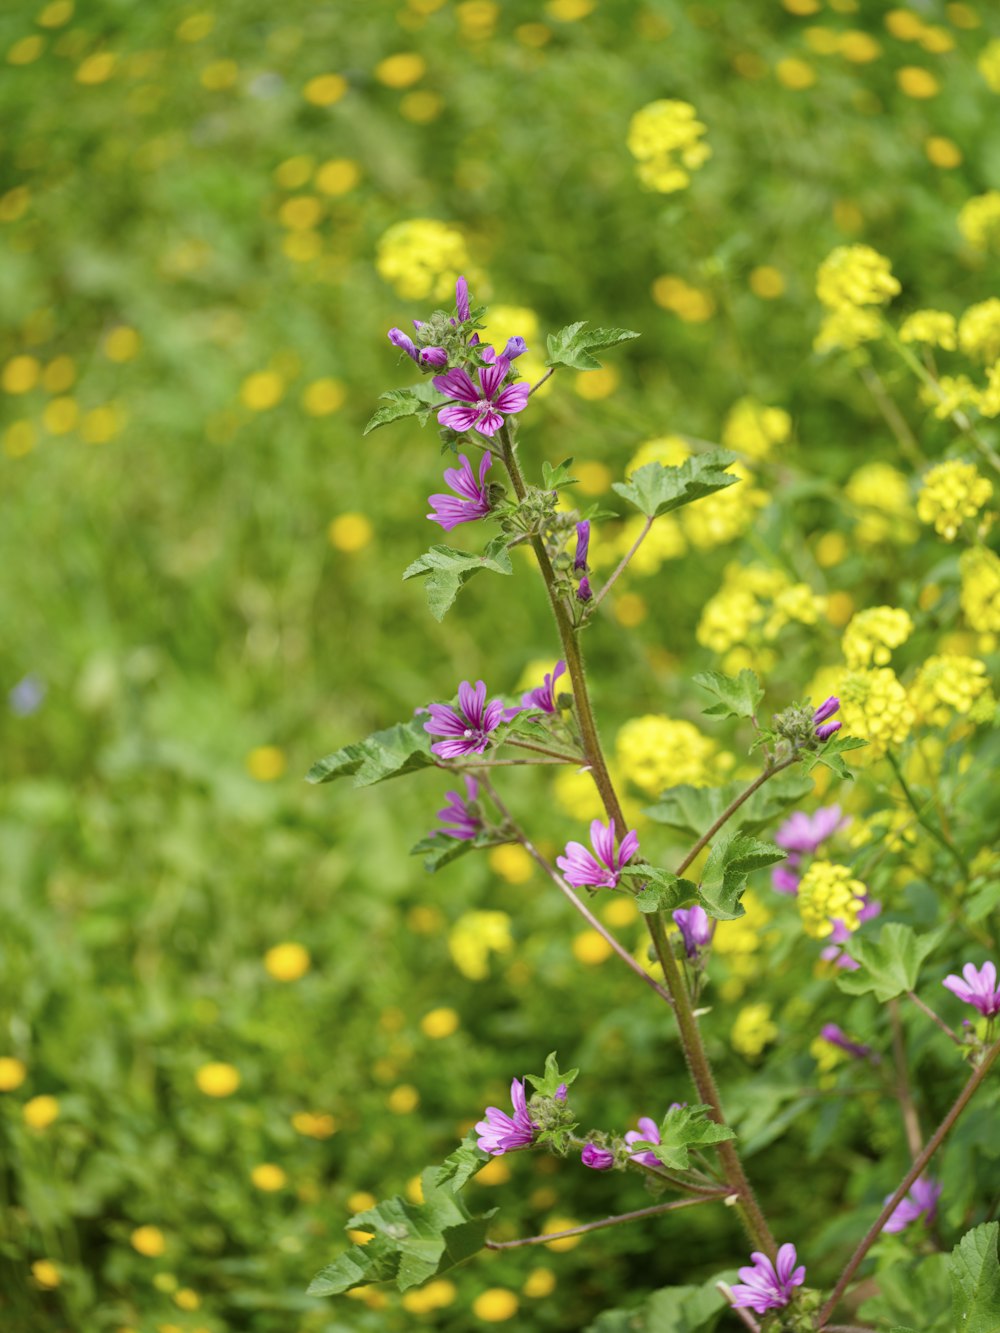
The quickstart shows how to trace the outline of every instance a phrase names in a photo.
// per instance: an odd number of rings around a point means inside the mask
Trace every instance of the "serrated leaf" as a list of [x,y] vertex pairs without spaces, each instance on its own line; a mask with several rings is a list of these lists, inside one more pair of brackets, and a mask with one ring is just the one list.
[[829,738],[818,751],[804,751],[801,756],[806,771],[810,773],[817,764],[822,764],[829,768],[842,779],[849,780],[853,779],[854,774],[846,765],[842,757],[843,753],[866,746],[868,742],[860,738],[842,734],[838,732]]
[[592,354],[641,336],[636,332],[623,329],[603,329],[585,330],[586,321],[580,321],[563,328],[557,333],[547,336],[547,347],[549,354],[546,364],[551,367],[564,367],[579,370],[599,370],[603,364]]
[[412,416],[419,416],[421,425],[425,424],[433,408],[446,405],[450,400],[436,391],[430,382],[406,388],[387,391],[380,395],[380,401],[385,400],[386,405],[377,409],[365,427],[363,434],[366,435],[376,429],[400,419]]
[[696,674],[692,681],[716,697],[718,702],[703,710],[705,715],[725,717],[750,718],[755,714],[764,693],[757,676],[752,670],[743,668],[735,678],[713,671]]
[[697,886],[665,870],[645,864],[633,866],[626,866],[620,872],[623,879],[636,885],[637,891],[634,900],[635,906],[644,913],[673,910],[693,900],[697,894]]
[[784,859],[787,853],[773,844],[761,841],[750,835],[730,829],[723,829],[714,843],[706,864],[699,890],[699,896],[707,911],[714,917],[721,920],[732,920],[744,914],[739,900],[746,888],[748,875],[754,870],[774,864]]
[[655,518],[733,485],[741,479],[724,470],[735,460],[735,455],[722,449],[691,456],[679,467],[669,467],[656,462],[649,463],[633,472],[625,482],[613,483],[613,489],[648,517]]
[[[686,784],[667,789],[656,805],[645,808],[644,813],[655,821],[696,837],[707,831],[745,788],[746,782],[737,780],[718,788],[697,788]],[[795,768],[790,768],[774,775],[740,806],[730,821],[731,826],[749,832],[758,832],[813,793],[814,781]]]
[[685,1170],[690,1166],[689,1149],[709,1146],[734,1139],[736,1135],[732,1129],[709,1119],[705,1113],[711,1108],[705,1105],[678,1106],[669,1111],[660,1125],[660,1140],[659,1144],[635,1142],[634,1148],[651,1151],[665,1167],[675,1170]]
[[426,1168],[421,1177],[425,1195],[437,1189],[446,1187],[456,1192],[462,1189],[467,1182],[491,1160],[491,1156],[477,1147],[477,1137],[474,1131],[470,1131],[463,1140],[459,1147],[448,1156],[442,1164]]
[[436,545],[410,565],[403,574],[404,581],[417,577],[427,577],[426,590],[429,608],[434,618],[440,622],[453,604],[461,587],[474,575],[486,570],[509,576],[513,571],[505,537],[501,535],[492,539],[480,555],[459,551],[444,545]]
[[952,1252],[949,1265],[952,1288],[952,1303],[953,1323],[956,1333],[1000,1333],[1000,1263],[996,1254],[1000,1223],[994,1221],[978,1227],[966,1234]]
[[924,935],[917,935],[911,927],[898,923],[884,924],[877,940],[855,936],[850,941],[848,952],[861,968],[838,977],[838,986],[849,994],[860,995],[872,991],[879,1002],[883,1003],[915,988],[922,963],[938,945],[946,932],[946,926]]
[[543,489],[550,491],[576,483],[576,479],[570,476],[573,459],[569,457],[557,466],[554,467],[544,460],[542,466]]
[[367,786],[433,765],[436,761],[430,751],[432,738],[424,729],[422,721],[414,720],[375,733],[363,740],[349,745],[317,761],[306,775],[306,780],[315,784],[327,783],[343,777],[354,776],[354,786]]
[[478,846],[494,845],[490,841],[480,844],[477,840],[459,839],[441,832],[435,832],[424,837],[410,849],[410,855],[424,855],[424,869],[429,873],[433,873],[450,864]]
[[543,1076],[526,1075],[527,1081],[531,1083],[536,1092],[544,1096],[554,1097],[561,1084],[571,1085],[579,1075],[579,1070],[575,1068],[564,1072],[559,1069],[556,1052],[551,1052],[546,1058]]

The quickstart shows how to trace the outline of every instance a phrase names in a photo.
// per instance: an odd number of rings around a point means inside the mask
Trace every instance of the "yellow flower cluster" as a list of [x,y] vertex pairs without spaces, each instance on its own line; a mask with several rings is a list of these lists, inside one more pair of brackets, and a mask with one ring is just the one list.
[[1000,557],[987,547],[978,546],[962,553],[959,562],[961,581],[960,598],[962,609],[971,628],[981,633],[1000,633]]
[[914,713],[906,691],[890,667],[848,672],[842,679],[840,698],[845,732],[868,742],[868,748],[859,752],[860,758],[873,760],[883,756],[890,745],[900,745],[906,740],[914,723]]
[[974,722],[987,721],[993,714],[996,704],[989,682],[986,664],[978,659],[956,654],[943,654],[928,658],[922,665],[910,689],[910,699],[919,722],[940,727],[947,726],[956,712]]
[[[725,654],[736,648],[753,650],[774,642],[784,627],[793,622],[814,626],[826,611],[826,599],[816,594],[805,584],[792,582],[783,571],[756,564],[744,565],[734,561],[725,568],[722,588],[704,605],[696,632],[698,642],[718,653]],[[737,664],[727,660],[723,664],[727,671]]]
[[971,197],[958,213],[958,226],[964,238],[974,249],[985,252],[1000,248],[1000,191],[992,190],[982,195]]
[[469,275],[470,264],[465,241],[458,229],[437,220],[417,218],[395,224],[384,233],[378,242],[376,264],[378,273],[394,287],[400,297],[412,300],[432,299],[444,300],[453,296],[455,281],[463,274]]
[[934,416],[940,420],[946,419],[967,406],[979,406],[980,395],[976,386],[966,374],[953,376],[941,375],[938,380],[936,389],[932,386],[925,386],[920,393],[922,401],[934,407]]
[[489,956],[491,952],[508,953],[513,947],[513,940],[510,929],[510,917],[502,911],[470,911],[459,917],[451,928],[448,938],[448,947],[455,965],[464,976],[473,980],[484,980],[489,974]]
[[913,630],[912,620],[906,611],[888,606],[867,608],[854,615],[845,630],[842,640],[842,650],[848,666],[853,669],[863,669],[872,665],[885,666],[890,660],[892,650],[905,642]]
[[619,768],[625,777],[646,793],[657,794],[665,788],[676,784],[687,783],[697,786],[707,785],[718,775],[720,758],[716,742],[703,734],[690,722],[672,719],[663,715],[648,715],[628,721],[619,731],[614,745]]
[[774,1041],[778,1034],[778,1028],[771,1019],[772,1007],[765,1003],[756,1003],[743,1007],[737,1016],[731,1032],[731,1045],[736,1052],[748,1058],[755,1058],[761,1054],[766,1045]]
[[937,533],[950,542],[954,540],[965,520],[974,518],[993,495],[992,483],[979,473],[974,463],[948,459],[926,472],[917,502],[917,513],[922,522],[933,525]]
[[1000,93],[1000,37],[990,41],[984,46],[977,59],[977,66],[984,80],[993,92]]
[[863,307],[853,306],[845,306],[833,311],[823,320],[813,344],[814,350],[820,353],[837,350],[853,350],[865,342],[877,339],[881,333],[881,322],[877,312]]
[[628,130],[627,147],[637,161],[636,174],[646,188],[663,193],[670,193],[687,187],[690,182],[690,173],[699,168],[711,155],[711,148],[702,139],[707,127],[698,120],[695,108],[687,102],[663,99],[648,104],[633,115]]
[[651,291],[654,301],[662,308],[672,311],[687,323],[703,323],[710,319],[715,311],[715,301],[709,293],[690,284],[682,278],[672,274],[664,274],[657,277],[652,284]]
[[792,422],[789,413],[783,409],[762,404],[755,398],[748,396],[740,399],[731,407],[722,430],[722,444],[755,460],[762,460],[770,457],[774,447],[785,442],[790,435]]
[[815,939],[825,939],[833,932],[833,919],[839,919],[851,932],[859,928],[859,912],[863,906],[866,892],[864,884],[853,877],[848,867],[823,860],[814,860],[801,880],[796,901],[801,915],[805,932]]
[[899,282],[892,274],[890,261],[869,246],[858,244],[835,248],[821,264],[817,273],[816,294],[823,305],[835,311],[843,308],[885,304],[901,291]]
[[958,330],[959,343],[962,351],[967,355],[988,364],[1000,359],[1000,298],[993,297],[968,308],[961,317]]
[[[528,345],[528,350],[516,362],[520,374],[531,382],[537,382],[545,372],[544,344],[541,338],[539,317],[535,311],[527,307],[497,304],[489,306],[485,326],[480,332],[480,341],[501,351],[511,336],[517,335],[523,337]],[[545,383],[538,392],[543,395],[549,391],[550,383]]]
[[707,550],[732,542],[751,528],[758,512],[768,504],[768,493],[753,484],[752,474],[738,463],[734,463],[726,470],[740,479],[737,484],[714,493],[680,511],[681,526],[690,544],[696,549]]
[[905,343],[921,343],[950,351],[955,350],[957,345],[957,324],[954,316],[946,312],[930,309],[915,311],[906,318],[900,328],[900,338]]
[[915,538],[917,531],[909,496],[909,482],[905,475],[887,463],[877,461],[864,464],[851,475],[845,484],[844,493],[848,501],[859,510],[854,536],[860,545],[876,546],[886,541],[907,544]]

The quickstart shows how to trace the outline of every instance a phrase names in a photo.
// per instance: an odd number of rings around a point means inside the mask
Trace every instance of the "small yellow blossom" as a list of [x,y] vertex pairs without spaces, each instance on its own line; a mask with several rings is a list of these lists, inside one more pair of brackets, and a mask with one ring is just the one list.
[[878,339],[882,333],[881,321],[877,313],[867,308],[854,306],[843,306],[825,317],[813,342],[814,350],[820,353],[838,350],[852,351],[864,343]]
[[901,289],[898,280],[892,275],[890,261],[868,245],[839,246],[831,252],[818,269],[816,290],[819,300],[832,311],[846,306],[882,305],[891,300]]
[[669,786],[686,783],[698,786],[708,785],[717,772],[718,746],[714,740],[704,735],[690,722],[672,719],[662,715],[648,715],[628,721],[617,734],[615,745],[617,763],[623,775],[647,794],[656,795]]
[[328,528],[328,538],[332,546],[345,553],[354,553],[362,550],[370,544],[374,537],[374,529],[370,521],[365,515],[357,513],[345,513],[332,520]]
[[243,382],[240,393],[243,403],[253,411],[266,411],[277,405],[284,395],[284,379],[275,371],[263,371],[251,374]]
[[777,1025],[772,1021],[772,1006],[765,1003],[756,1003],[742,1007],[731,1030],[731,1045],[736,1052],[748,1058],[754,1058],[760,1055],[766,1046],[775,1040],[778,1035]]
[[53,1289],[59,1286],[61,1281],[61,1275],[58,1266],[49,1259],[41,1259],[32,1263],[31,1272],[36,1282],[45,1289]]
[[[542,1233],[547,1234],[572,1229],[580,1224],[575,1218],[556,1216],[548,1219],[542,1228]],[[554,1240],[546,1243],[546,1248],[556,1252],[564,1252],[575,1248],[582,1240],[582,1236],[572,1236]]]
[[887,606],[864,609],[853,616],[845,631],[842,642],[842,648],[847,665],[853,669],[887,665],[891,658],[891,650],[903,644],[913,631],[913,622],[906,611]]
[[819,1035],[811,1043],[809,1049],[810,1053],[817,1062],[818,1070],[821,1075],[829,1073],[847,1059],[847,1053],[838,1045]]
[[879,57],[883,50],[879,42],[867,32],[860,30],[848,30],[841,35],[839,45],[840,53],[850,62],[860,64],[870,63]]
[[997,705],[990,686],[987,664],[977,659],[955,654],[944,654],[928,658],[922,665],[910,689],[910,699],[918,720],[929,725],[942,727],[948,725],[956,713],[973,721],[988,721],[992,716]]
[[400,1301],[401,1306],[410,1313],[424,1314],[445,1308],[454,1303],[457,1296],[457,1289],[454,1283],[447,1279],[439,1278],[431,1281],[418,1288],[408,1290],[402,1297]]
[[336,1131],[337,1127],[335,1118],[327,1113],[315,1113],[302,1111],[295,1113],[291,1119],[292,1127],[300,1134],[318,1139],[324,1139],[332,1136]]
[[761,299],[771,300],[780,298],[786,290],[786,281],[780,270],[770,265],[759,265],[751,270],[748,279],[749,285],[752,292]]
[[387,1098],[387,1106],[393,1114],[403,1115],[411,1113],[419,1105],[420,1097],[418,1090],[410,1084],[400,1084],[391,1090]]
[[401,297],[411,300],[437,299],[453,299],[455,283],[458,277],[468,273],[469,265],[467,248],[462,234],[455,228],[437,220],[418,218],[394,224],[382,236],[377,245],[376,267],[381,277],[391,283]]
[[294,942],[283,942],[268,949],[264,957],[264,964],[267,971],[274,979],[284,982],[299,980],[309,969],[311,964],[310,952],[302,945]]
[[798,57],[785,57],[777,62],[775,66],[775,74],[782,85],[794,91],[801,91],[811,87],[817,82],[817,75],[814,66]]
[[22,1108],[22,1116],[25,1123],[29,1128],[41,1131],[49,1127],[59,1117],[60,1107],[58,1099],[51,1095],[43,1094],[32,1098],[25,1102]]
[[16,395],[27,393],[37,385],[41,372],[41,365],[35,357],[28,355],[19,355],[10,359],[4,366],[0,376],[0,384],[6,393]]
[[326,107],[331,106],[342,99],[348,90],[347,82],[341,75],[333,73],[315,76],[307,82],[303,89],[303,95],[308,102],[319,107]]
[[933,467],[924,475],[922,487],[917,500],[917,513],[922,522],[934,525],[935,531],[947,541],[953,541],[966,519],[974,519],[991,498],[993,493],[992,483],[978,472],[975,464],[955,459],[946,461]]
[[479,41],[486,40],[492,36],[500,13],[499,5],[492,0],[463,0],[455,9],[462,36],[471,41]]
[[326,416],[338,410],[346,400],[346,389],[342,382],[336,379],[325,377],[309,383],[302,395],[302,405],[307,414],[317,417]]
[[458,1030],[460,1023],[460,1016],[455,1009],[448,1007],[441,1007],[430,1011],[421,1019],[420,1026],[425,1035],[433,1039],[440,1039],[448,1037]]
[[564,812],[584,822],[589,822],[596,818],[605,818],[604,809],[600,796],[591,773],[586,770],[577,770],[567,766],[561,768],[554,779],[553,792],[557,803]]
[[248,754],[246,760],[246,768],[251,777],[258,781],[265,782],[275,781],[283,775],[287,767],[287,761],[283,751],[278,747],[271,745],[255,747]]
[[959,560],[961,583],[960,599],[963,612],[970,627],[980,633],[995,633],[1000,631],[1000,556],[986,546],[977,546],[962,553]]
[[416,124],[429,124],[439,117],[444,109],[445,103],[443,98],[439,93],[424,89],[410,92],[400,100],[400,112],[408,120]]
[[636,173],[640,181],[646,188],[663,193],[669,193],[685,188],[690,182],[690,173],[701,167],[711,154],[711,149],[702,139],[707,127],[698,120],[695,108],[687,102],[662,99],[647,105],[634,114],[630,122],[626,144],[637,162]]
[[509,953],[514,947],[510,928],[511,920],[507,913],[500,911],[470,911],[459,917],[449,931],[448,942],[449,951],[456,966],[463,975],[472,980],[483,980],[489,976],[489,957],[491,953]]
[[73,0],[50,0],[49,4],[44,7],[39,14],[36,21],[42,26],[48,28],[58,28],[63,26],[72,18],[75,7]]
[[490,849],[487,858],[491,868],[510,884],[520,884],[528,882],[534,874],[535,864],[530,854],[524,847],[517,843],[508,843]]
[[162,1256],[166,1249],[166,1239],[163,1233],[158,1227],[151,1225],[143,1225],[133,1230],[130,1237],[131,1244],[136,1251],[145,1257],[156,1258]]
[[0,1092],[6,1092],[16,1090],[25,1080],[27,1076],[27,1068],[22,1061],[14,1057],[0,1057]]
[[557,1283],[556,1275],[551,1269],[539,1267],[532,1270],[528,1275],[521,1289],[523,1294],[530,1298],[543,1298],[553,1292]]
[[135,329],[126,325],[119,325],[111,329],[105,336],[102,345],[105,356],[110,360],[117,363],[124,363],[135,358],[141,348],[141,337]]
[[282,1190],[287,1184],[288,1179],[287,1174],[280,1166],[270,1163],[265,1163],[254,1166],[251,1172],[251,1181],[256,1188],[264,1192],[276,1192]]
[[848,931],[855,931],[860,924],[859,914],[864,904],[867,891],[864,884],[853,876],[849,868],[823,860],[813,860],[800,881],[796,900],[806,933],[816,939],[824,939],[833,933],[835,919],[841,921]]
[[400,89],[409,87],[420,80],[426,72],[427,67],[425,59],[419,53],[405,52],[384,57],[376,66],[374,72],[376,80],[389,88]]
[[937,78],[927,69],[916,66],[905,66],[896,71],[896,78],[899,88],[905,95],[918,100],[927,100],[937,95],[940,90],[940,84]]
[[974,249],[986,252],[992,250],[1000,250],[1000,190],[991,190],[983,194],[972,197],[961,208],[958,215],[958,226],[964,238]]
[[601,933],[592,929],[576,934],[573,939],[572,948],[573,955],[579,962],[589,965],[597,965],[607,960],[613,952],[612,947]]
[[86,86],[93,86],[106,82],[111,76],[117,64],[117,55],[112,52],[98,52],[84,59],[77,68],[75,76],[77,82]]
[[928,309],[916,311],[906,318],[900,328],[900,338],[905,343],[921,343],[954,352],[957,345],[957,324],[954,315],[941,311]]
[[944,136],[932,135],[927,138],[924,145],[926,156],[931,164],[942,169],[955,169],[963,163],[963,153],[954,141]]
[[1000,93],[1000,38],[995,38],[986,44],[981,51],[977,59],[977,68],[990,89],[996,93]]
[[503,1157],[493,1157],[485,1166],[476,1173],[475,1182],[482,1185],[491,1186],[503,1184],[510,1180],[512,1171]]
[[519,1303],[516,1293],[504,1288],[489,1288],[476,1297],[472,1306],[472,1311],[476,1318],[484,1322],[503,1322],[514,1317],[518,1313]]
[[858,754],[862,761],[880,759],[890,746],[898,746],[906,740],[914,723],[914,713],[905,690],[889,666],[871,670],[849,671],[842,679],[839,695],[841,699],[841,714],[846,732],[867,741],[869,746]]
[[233,1065],[223,1062],[211,1062],[199,1067],[195,1074],[195,1080],[199,1089],[204,1095],[219,1098],[231,1096],[239,1087],[241,1080],[239,1072]]
[[875,546],[887,540],[903,544],[911,542],[917,534],[918,530],[910,500],[908,478],[888,463],[876,461],[863,465],[850,476],[844,487],[845,498],[858,510],[855,537],[862,546]]
[[764,405],[752,397],[745,397],[738,400],[730,409],[722,429],[722,444],[757,461],[770,457],[775,446],[784,443],[790,435],[792,422],[789,413],[782,408]]
[[351,159],[337,158],[328,160],[317,169],[314,182],[315,188],[325,195],[336,197],[347,193],[359,184],[361,173],[358,164]]
[[1000,298],[992,297],[967,309],[960,318],[958,332],[959,344],[963,352],[988,364],[1000,359]]
[[654,280],[651,290],[654,301],[663,308],[670,310],[686,322],[693,323],[702,323],[708,321],[715,312],[715,301],[709,293],[693,286],[675,275],[665,274]]

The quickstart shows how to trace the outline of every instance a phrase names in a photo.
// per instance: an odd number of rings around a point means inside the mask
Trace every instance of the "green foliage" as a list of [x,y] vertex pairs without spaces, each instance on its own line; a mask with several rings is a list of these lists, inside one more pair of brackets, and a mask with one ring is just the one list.
[[626,483],[613,483],[613,489],[649,518],[659,517],[737,483],[739,478],[724,470],[736,459],[727,450],[715,449],[703,454],[693,455],[677,468],[654,462],[644,465],[631,474]]
[[686,1285],[667,1288],[654,1292],[641,1306],[634,1309],[606,1311],[587,1327],[584,1333],[711,1333],[728,1303],[718,1288],[720,1281],[728,1285],[737,1280],[736,1272],[725,1272],[716,1275],[700,1285]]
[[750,873],[785,859],[786,852],[774,845],[726,826],[717,836],[712,846],[699,887],[699,897],[709,914],[721,920],[735,919],[744,914],[739,900],[747,886],[747,880]]
[[849,949],[851,955],[861,966],[861,970],[843,975],[838,978],[840,988],[850,994],[859,995],[872,992],[881,1004],[915,988],[922,963],[937,947],[945,933],[944,928],[925,934],[919,934],[911,927],[898,923],[890,923],[883,926],[877,941],[861,936],[852,937]]
[[579,1073],[579,1069],[574,1068],[566,1071],[561,1071],[558,1064],[556,1052],[551,1052],[546,1058],[543,1075],[526,1075],[527,1079],[532,1085],[537,1093],[547,1097],[554,1097],[561,1084],[572,1085]]
[[699,673],[693,677],[693,682],[717,697],[717,702],[702,711],[704,715],[724,718],[733,717],[747,719],[754,716],[764,693],[756,673],[748,669],[742,669],[735,678],[714,671]]
[[441,621],[454,603],[459,591],[474,575],[486,570],[508,576],[513,573],[506,537],[499,535],[490,540],[481,555],[464,552],[442,545],[434,545],[406,569],[403,575],[404,581],[416,577],[426,577],[426,590],[429,609],[436,620]]
[[636,1145],[653,1153],[665,1167],[675,1170],[687,1170],[690,1165],[690,1150],[705,1147],[732,1140],[736,1137],[733,1130],[708,1118],[706,1113],[711,1109],[705,1105],[678,1106],[668,1112],[660,1126],[660,1140],[659,1144],[645,1143]]
[[[709,829],[747,785],[745,781],[735,780],[720,787],[696,787],[685,784],[667,789],[655,805],[645,808],[644,813],[653,820],[692,837],[698,837]],[[774,775],[740,806],[730,822],[730,827],[752,833],[762,830],[798,804],[813,791],[814,782],[794,767]]]
[[644,913],[674,910],[693,900],[697,893],[696,885],[663,869],[645,864],[625,866],[621,872],[621,879],[636,886],[634,901],[639,910]]
[[555,368],[562,367],[581,371],[600,369],[602,364],[592,353],[638,338],[640,334],[631,330],[619,329],[603,329],[585,330],[586,321],[579,321],[564,328],[557,333],[549,335],[547,339],[548,356],[547,365]]
[[556,466],[551,465],[546,459],[542,461],[542,488],[547,491],[556,490],[576,483],[575,479],[570,476],[573,462],[573,458],[568,458]]
[[419,840],[411,849],[411,855],[424,855],[424,868],[428,873],[433,873],[451,864],[469,852],[483,849],[496,845],[496,840],[487,836],[481,835],[473,839],[458,839],[441,832],[436,832]]
[[881,1263],[878,1269],[877,1294],[864,1301],[859,1308],[859,1317],[877,1328],[890,1328],[902,1321],[916,1333],[956,1333],[950,1318],[949,1257],[940,1253],[915,1258],[909,1255]]
[[377,409],[364,428],[363,434],[367,435],[380,427],[408,417],[416,417],[421,426],[425,425],[432,410],[447,404],[449,400],[438,392],[428,380],[407,388],[389,390],[379,395],[380,400],[387,400],[386,406]]
[[998,1259],[997,1246],[1000,1224],[994,1221],[976,1228],[966,1234],[952,1252],[949,1265],[952,1288],[952,1320],[956,1333],[1000,1333],[1000,1263]]
[[837,732],[826,741],[819,750],[811,751],[804,751],[801,756],[802,761],[807,772],[811,772],[819,763],[829,768],[839,777],[846,780],[853,779],[854,773],[847,766],[842,756],[847,752],[867,746],[868,742],[862,739]]
[[306,775],[307,781],[316,784],[327,783],[343,777],[353,776],[355,787],[368,786],[436,764],[430,749],[432,738],[424,729],[423,720],[417,719],[375,733],[364,740],[350,744],[317,761]]

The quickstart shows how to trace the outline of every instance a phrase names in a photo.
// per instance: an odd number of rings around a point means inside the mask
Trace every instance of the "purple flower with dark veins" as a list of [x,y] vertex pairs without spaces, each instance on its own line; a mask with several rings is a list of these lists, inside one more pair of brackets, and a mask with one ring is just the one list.
[[587,573],[587,560],[590,536],[590,520],[582,520],[576,524],[577,543],[574,561],[574,571]]
[[482,827],[482,822],[473,808],[478,795],[479,785],[476,779],[470,775],[465,775],[464,780],[467,795],[463,798],[457,791],[446,791],[447,805],[436,813],[442,824],[441,832],[461,841],[471,841],[477,836]]
[[463,275],[457,279],[455,292],[456,298],[456,312],[460,321],[464,322],[470,318],[470,304],[467,280]]
[[850,817],[844,817],[838,804],[827,807],[820,807],[811,815],[797,810],[778,828],[774,839],[778,846],[789,852],[804,854],[815,854],[821,844],[838,831],[850,824]]
[[419,365],[427,365],[439,368],[447,365],[448,359],[447,351],[440,347],[417,348],[412,339],[401,329],[394,327],[388,331],[388,338],[390,342]]
[[431,719],[423,724],[428,733],[447,738],[432,745],[430,750],[443,758],[453,758],[472,753],[483,754],[490,742],[490,735],[502,722],[505,709],[501,701],[496,699],[487,702],[487,686],[480,679],[474,689],[469,682],[461,682],[458,691],[458,710],[448,705],[432,704],[427,708]]
[[564,660],[560,660],[556,664],[552,673],[545,673],[543,684],[523,694],[522,699],[522,704],[525,709],[539,709],[550,715],[554,715],[557,710],[555,691],[556,680],[566,671],[566,664]]
[[581,1160],[584,1165],[592,1169],[601,1171],[610,1169],[614,1163],[614,1153],[609,1150],[587,1142],[581,1153]]
[[578,842],[572,841],[567,844],[564,855],[557,858],[557,865],[563,872],[568,883],[576,887],[615,888],[619,882],[621,869],[638,851],[639,843],[636,831],[627,832],[623,837],[616,857],[614,847],[616,830],[614,818],[607,827],[596,819],[591,824],[590,833],[594,854]]
[[473,428],[486,437],[491,437],[502,427],[504,415],[516,413],[524,409],[528,400],[529,386],[525,383],[502,386],[510,367],[509,359],[503,356],[478,369],[479,389],[463,368],[455,367],[442,376],[435,376],[432,382],[439,392],[466,405],[452,404],[441,409],[438,414],[439,423],[461,433]]
[[513,1109],[513,1118],[497,1107],[487,1107],[484,1119],[474,1126],[478,1137],[477,1147],[491,1155],[500,1156],[507,1152],[531,1145],[538,1128],[533,1121],[527,1108],[524,1081],[515,1078],[511,1085],[511,1097]]
[[985,1018],[992,1018],[1000,1013],[1000,991],[997,987],[997,970],[993,961],[985,961],[981,969],[977,969],[971,962],[963,966],[962,977],[952,974],[945,978],[942,984],[964,1002],[974,1006]]
[[815,710],[812,720],[814,725],[816,738],[823,743],[839,730],[843,724],[838,720],[834,722],[827,721],[840,709],[840,699],[835,696],[830,696]]
[[869,1046],[851,1041],[845,1032],[837,1024],[829,1023],[823,1026],[820,1031],[820,1037],[825,1041],[835,1046],[858,1059],[865,1059],[872,1058],[873,1062],[877,1062],[878,1058]]
[[[639,1117],[638,1122],[638,1130],[628,1131],[624,1136],[625,1142],[630,1145],[640,1142],[657,1144],[661,1143],[659,1128],[654,1120],[649,1117]],[[640,1164],[653,1167],[661,1167],[662,1163],[649,1149],[630,1153],[630,1158]]]
[[794,1287],[799,1286],[805,1281],[806,1269],[801,1265],[797,1266],[797,1254],[794,1244],[783,1244],[778,1251],[776,1264],[761,1252],[752,1252],[753,1267],[747,1266],[737,1270],[743,1283],[732,1286],[733,1306],[737,1308],[751,1308],[760,1315],[787,1306],[792,1296]]
[[705,910],[699,904],[687,909],[677,909],[672,914],[673,919],[679,928],[688,957],[695,958],[701,949],[711,942],[713,932],[711,920]]
[[458,497],[442,493],[431,495],[428,499],[434,511],[425,516],[431,521],[439,523],[446,532],[461,524],[477,520],[488,515],[491,508],[488,489],[485,479],[494,459],[488,451],[483,454],[479,465],[478,480],[466,455],[459,455],[460,468],[445,469],[444,481],[456,492]]
[[507,359],[511,361],[524,354],[527,350],[527,345],[525,339],[518,334],[509,338],[504,348],[502,355]]
[[[883,1232],[893,1234],[900,1232],[923,1215],[925,1226],[930,1226],[936,1214],[937,1203],[943,1190],[943,1185],[927,1177],[921,1177],[914,1183],[909,1192],[900,1202],[882,1228]],[[888,1195],[883,1202],[887,1202],[893,1195]]]

